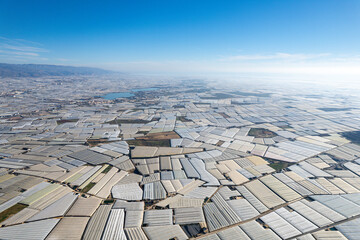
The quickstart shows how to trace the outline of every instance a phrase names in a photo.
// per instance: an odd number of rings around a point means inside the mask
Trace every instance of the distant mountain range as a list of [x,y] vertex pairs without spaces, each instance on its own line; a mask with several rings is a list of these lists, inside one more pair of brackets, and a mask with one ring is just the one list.
[[108,74],[113,72],[111,71],[96,68],[86,67],[79,67],[56,65],[30,64],[14,64],[0,63],[0,77],[32,77],[55,76],[59,76],[82,75],[93,75]]

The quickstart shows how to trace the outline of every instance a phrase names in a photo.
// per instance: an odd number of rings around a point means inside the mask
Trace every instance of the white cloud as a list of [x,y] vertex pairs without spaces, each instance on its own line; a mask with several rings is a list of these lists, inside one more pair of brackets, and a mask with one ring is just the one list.
[[43,57],[34,56],[18,55],[9,55],[1,54],[0,52],[0,62],[4,60],[6,60],[6,63],[15,63],[13,64],[22,63],[41,63],[46,62],[50,59]]
[[6,60],[4,61],[10,60],[16,58],[20,58],[34,60],[43,60],[47,58],[42,57],[41,54],[49,51],[41,47],[41,44],[21,39],[11,39],[3,37],[0,36],[0,53],[2,53],[2,60]]
[[260,54],[248,55],[239,55],[223,57],[223,58],[219,60],[224,61],[252,61],[281,60],[296,61],[303,60],[316,59],[329,56],[331,55],[329,53],[311,54],[301,54],[281,53],[276,53],[274,54],[264,55]]
[[30,56],[39,56],[39,54],[34,52],[29,52],[13,51],[0,51],[1,53],[9,55],[15,55]]

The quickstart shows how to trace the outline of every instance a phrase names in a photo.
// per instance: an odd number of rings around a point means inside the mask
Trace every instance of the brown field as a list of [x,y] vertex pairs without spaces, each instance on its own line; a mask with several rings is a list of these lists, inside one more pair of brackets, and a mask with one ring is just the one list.
[[171,147],[171,143],[169,139],[155,140],[147,140],[139,139],[135,139],[133,140],[126,140],[126,141],[129,145],[140,146],[147,146],[164,147]]
[[87,142],[89,146],[94,147],[98,145],[103,143],[107,143],[108,141],[108,139],[106,138],[97,139],[93,138],[95,139],[88,139]]
[[149,133],[145,136],[141,137],[137,137],[136,139],[141,140],[162,140],[173,139],[177,139],[181,137],[176,133],[173,131],[169,131],[171,132],[152,133]]
[[176,120],[184,122],[191,122],[193,121],[188,119],[184,116],[178,116],[177,115]]
[[267,129],[261,128],[251,128],[248,134],[248,136],[253,136],[257,138],[271,138],[277,136],[277,134]]

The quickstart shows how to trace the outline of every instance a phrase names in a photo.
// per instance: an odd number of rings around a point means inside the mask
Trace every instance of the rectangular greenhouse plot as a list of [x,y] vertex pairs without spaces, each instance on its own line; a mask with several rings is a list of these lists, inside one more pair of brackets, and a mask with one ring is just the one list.
[[259,180],[255,180],[245,184],[245,187],[257,197],[266,207],[271,208],[285,203],[285,201],[283,200],[261,182]]
[[281,238],[286,239],[302,234],[302,233],[283,218],[280,216],[275,212],[272,212],[260,218],[263,222],[269,226],[272,230],[278,234]]
[[99,206],[101,202],[101,199],[94,197],[89,197],[85,198],[81,196],[79,196],[76,201],[72,206],[68,212],[67,211],[66,216],[76,216],[80,217],[80,216],[84,217],[88,217],[92,216],[95,211]]
[[260,179],[261,183],[262,182],[266,185],[276,193],[282,198],[287,201],[292,201],[296,199],[301,198],[301,195],[300,195],[296,192],[283,183],[272,175],[268,175],[261,178]]
[[89,217],[65,217],[60,220],[60,221],[46,239],[52,240],[61,239],[81,239],[81,237],[89,220]]
[[106,184],[115,174],[118,170],[117,168],[113,167],[95,184],[95,186],[91,188],[88,192],[88,194],[96,195]]
[[136,146],[131,152],[131,157],[134,158],[143,158],[152,157],[165,156],[174,155],[187,154],[204,151],[203,150],[202,148],[181,148],[161,147],[152,147],[140,146]]
[[96,195],[96,196],[100,198],[105,199],[110,195],[112,187],[116,184],[128,174],[126,171],[121,171],[116,173],[115,173],[112,177],[104,186]]
[[105,227],[107,222],[107,220],[111,210],[112,205],[100,205],[98,209],[95,212],[90,219],[84,232],[83,239],[86,240],[100,240]]
[[46,219],[48,220],[43,220],[29,223],[21,224],[0,228],[0,239],[21,239],[32,240],[45,239],[54,228],[60,220],[58,219]]

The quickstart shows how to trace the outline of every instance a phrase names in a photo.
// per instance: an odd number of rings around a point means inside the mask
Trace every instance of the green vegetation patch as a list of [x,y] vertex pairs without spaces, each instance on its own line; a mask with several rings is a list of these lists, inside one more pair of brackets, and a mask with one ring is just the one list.
[[273,162],[269,164],[269,166],[276,170],[278,172],[290,166],[291,164],[292,163],[277,161],[273,161]]
[[267,129],[261,128],[251,128],[248,134],[248,136],[253,136],[257,138],[271,138],[277,136],[277,134]]
[[4,221],[5,220],[14,215],[22,210],[28,206],[23,204],[18,203],[16,204],[15,205],[0,213],[0,222]]
[[110,124],[119,124],[117,125],[124,124],[144,124],[149,123],[149,121],[141,119],[117,119],[107,122]]
[[101,172],[104,173],[105,173],[105,174],[109,172],[112,167],[113,166],[108,165],[110,166],[108,166]]
[[93,187],[96,183],[91,182],[81,190],[81,192],[86,193]]
[[137,139],[133,140],[127,140],[127,142],[129,145],[142,146],[148,146],[165,147],[171,147],[171,143],[169,139],[157,140],[150,140]]
[[104,204],[110,204],[114,203],[114,200],[112,199],[107,199],[109,200],[104,200]]
[[80,119],[60,119],[62,120],[57,120],[57,124],[60,125],[66,123],[76,122]]
[[350,141],[357,144],[360,144],[360,131],[353,131],[349,132],[345,132],[341,133],[341,135]]

